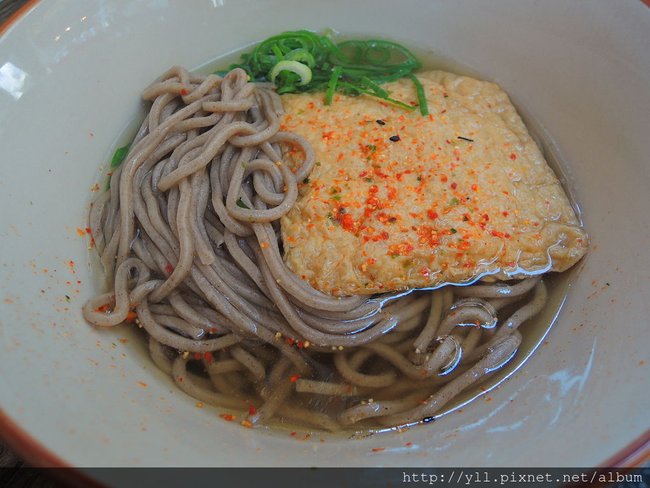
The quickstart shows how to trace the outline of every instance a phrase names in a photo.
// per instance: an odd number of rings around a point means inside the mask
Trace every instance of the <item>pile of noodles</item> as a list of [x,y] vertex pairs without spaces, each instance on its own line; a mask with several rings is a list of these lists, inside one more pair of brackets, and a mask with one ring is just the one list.
[[[122,165],[111,175],[110,188],[91,204],[90,226],[111,290],[85,303],[83,314],[92,325],[107,327],[120,325],[137,313],[137,323],[147,332],[152,360],[185,392],[205,403],[248,411],[246,422],[257,423],[274,419],[330,430],[400,426],[429,420],[454,397],[510,360],[521,342],[518,325],[540,311],[546,300],[546,286],[537,276],[510,283],[499,282],[370,297],[334,297],[319,292],[293,274],[282,260],[279,219],[292,208],[298,195],[298,183],[308,176],[314,164],[314,152],[301,136],[280,131],[281,101],[271,86],[251,83],[243,70],[236,69],[223,76],[198,76],[175,66],[144,91],[143,98],[152,105]],[[303,154],[302,162],[282,164],[283,154],[288,148]]]

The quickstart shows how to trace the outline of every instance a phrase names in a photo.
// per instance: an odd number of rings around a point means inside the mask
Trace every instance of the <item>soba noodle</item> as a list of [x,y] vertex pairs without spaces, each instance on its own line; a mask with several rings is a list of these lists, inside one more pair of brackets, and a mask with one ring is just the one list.
[[[226,408],[249,409],[248,421],[254,424],[277,418],[327,430],[407,425],[430,419],[460,392],[490,375],[514,355],[522,339],[517,327],[541,310],[546,300],[546,286],[538,276],[509,284],[500,282],[362,297],[335,297],[319,292],[293,274],[283,262],[278,220],[291,209],[298,196],[298,182],[308,177],[314,164],[314,153],[304,138],[280,130],[281,100],[268,85],[250,83],[244,70],[236,69],[223,76],[199,76],[175,66],[142,93],[152,105],[123,163],[112,175],[109,189],[91,205],[90,226],[111,289],[86,303],[82,313],[93,326],[112,327],[131,319],[135,310],[138,324],[147,332],[152,360],[186,393],[206,403]],[[283,160],[283,152],[289,148],[302,152],[303,160],[293,165]]]

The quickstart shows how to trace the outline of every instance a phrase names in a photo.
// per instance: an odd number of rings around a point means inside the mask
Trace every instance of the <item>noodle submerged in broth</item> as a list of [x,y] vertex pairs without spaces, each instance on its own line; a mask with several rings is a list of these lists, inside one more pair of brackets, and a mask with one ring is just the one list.
[[[279,219],[292,209],[299,195],[299,183],[308,178],[316,162],[313,148],[302,136],[281,130],[282,102],[270,83],[251,83],[246,72],[237,68],[222,76],[201,76],[175,66],[144,91],[143,98],[152,104],[123,162],[111,175],[110,188],[91,205],[90,226],[111,290],[88,301],[82,309],[85,319],[94,326],[113,327],[136,318],[139,325],[147,333],[151,357],[158,367],[170,375],[181,390],[204,403],[244,411],[245,424],[291,423],[329,431],[383,429],[430,421],[470,386],[479,384],[513,358],[523,340],[518,327],[543,309],[547,301],[547,287],[539,274],[519,280],[480,282],[474,285],[357,296],[336,297],[317,290],[294,274],[284,262]],[[288,163],[282,156],[288,151],[302,155],[298,162]]]

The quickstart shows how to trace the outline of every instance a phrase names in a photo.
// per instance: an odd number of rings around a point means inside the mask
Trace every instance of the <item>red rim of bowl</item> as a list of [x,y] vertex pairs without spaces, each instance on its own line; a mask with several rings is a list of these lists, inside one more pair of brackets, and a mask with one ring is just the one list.
[[[69,484],[81,486],[89,486],[99,488],[105,488],[102,484],[91,478],[51,451],[24,430],[0,408],[0,438],[32,466],[48,468],[71,468],[58,471],[57,477]],[[640,466],[650,460],[650,429],[600,465],[603,467],[633,467]],[[39,0],[29,0],[0,25],[0,37],[6,32],[19,20],[36,6]],[[650,8],[650,0],[641,0],[646,5]]]

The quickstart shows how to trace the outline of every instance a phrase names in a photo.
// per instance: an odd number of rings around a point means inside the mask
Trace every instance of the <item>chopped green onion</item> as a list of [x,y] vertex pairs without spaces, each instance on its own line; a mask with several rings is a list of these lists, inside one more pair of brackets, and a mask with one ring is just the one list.
[[127,155],[130,148],[130,144],[128,144],[119,148],[114,152],[110,165],[110,167],[114,169],[120,166],[123,161]]
[[307,65],[310,69],[315,67],[315,61],[314,56],[305,49],[299,48],[301,49],[295,49],[286,54],[284,59],[290,61],[297,61]]
[[[321,35],[305,30],[284,32],[263,40],[249,52],[242,55],[240,64],[231,65],[230,70],[237,67],[246,70],[251,79],[258,81],[270,81],[274,83],[278,94],[312,91],[325,91],[325,104],[331,104],[335,92],[353,95],[366,94],[412,111],[415,107],[390,97],[388,92],[379,85],[406,77],[413,79],[413,72],[421,67],[421,63],[408,49],[394,42],[383,40],[349,40],[336,43],[331,39],[331,31]],[[422,89],[417,94],[422,115],[429,113]]]
[[269,75],[271,81],[274,82],[279,74],[283,71],[287,71],[292,72],[300,76],[300,81],[298,85],[306,85],[312,80],[312,71],[308,66],[297,61],[291,61],[283,60],[274,65]]
[[417,77],[412,73],[408,76],[413,82],[415,86],[421,115],[425,116],[429,114],[428,105],[424,91],[424,89],[421,83]]
[[376,83],[375,83],[370,79],[366,76],[363,76],[361,79],[362,82],[367,85],[370,89],[374,91],[378,97],[383,98],[387,98],[388,96],[388,92],[382,88]]
[[283,59],[284,59],[283,53],[282,52],[279,48],[278,46],[272,46],[272,50],[275,55],[277,60],[279,61]]
[[392,104],[399,107],[409,110],[414,110],[416,107],[407,104],[398,100],[393,99],[389,97],[380,97],[373,92],[364,88],[347,83],[343,82],[338,84],[345,87],[354,92],[358,94],[364,94],[376,97],[384,101]]
[[328,83],[325,99],[325,105],[331,105],[333,97],[334,92],[336,88],[338,80],[343,69],[340,66],[336,66],[332,72],[332,74]]
[[250,209],[250,207],[249,207],[243,202],[241,198],[240,198],[236,201],[236,205],[241,208],[248,209]]

